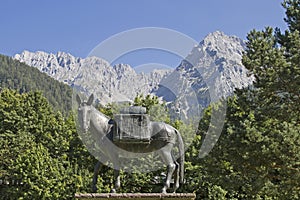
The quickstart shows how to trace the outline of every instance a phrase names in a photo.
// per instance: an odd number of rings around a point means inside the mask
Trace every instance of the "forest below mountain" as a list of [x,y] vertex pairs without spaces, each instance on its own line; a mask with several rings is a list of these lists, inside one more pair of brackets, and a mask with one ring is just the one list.
[[55,109],[65,113],[71,109],[71,105],[72,89],[67,85],[59,82],[44,73],[42,73],[37,69],[29,66],[16,60],[4,55],[0,55],[0,88],[7,88],[17,90],[20,94],[25,93],[31,91],[41,91],[45,97],[49,100],[50,103]]
[[[205,111],[191,145],[185,152],[185,183],[179,187],[178,192],[192,192],[196,194],[198,199],[300,199],[300,69],[300,0],[287,0],[282,4],[286,11],[285,20],[289,29],[285,31],[268,27],[261,31],[253,30],[247,35],[246,50],[243,56],[243,64],[255,78],[254,86],[236,90],[233,96],[225,99],[227,107],[224,126],[221,134],[213,148],[206,157],[199,157],[199,151],[207,135],[212,113],[221,109],[221,101],[209,106]],[[59,83],[47,83],[53,80],[45,77],[33,68],[24,68],[22,64],[2,55],[1,62],[0,123],[0,184],[0,199],[73,199],[75,193],[91,192],[92,177],[96,160],[83,145],[76,130],[75,114],[63,115],[60,110],[65,110],[72,101],[61,103],[71,97],[70,90]],[[122,185],[119,192],[159,192],[162,185],[161,181],[153,181],[153,177],[161,177],[162,170],[145,173],[121,173],[121,181]],[[113,182],[113,170],[106,166],[100,171],[97,187],[99,192],[110,192]],[[146,96],[138,96],[133,104],[149,107],[160,104],[156,97]],[[98,108],[107,115],[111,114],[112,105]],[[181,130],[185,128],[181,122],[171,124]],[[64,98],[59,96],[66,91],[68,95]],[[162,119],[171,123],[167,118]],[[34,73],[39,74],[35,78]]]

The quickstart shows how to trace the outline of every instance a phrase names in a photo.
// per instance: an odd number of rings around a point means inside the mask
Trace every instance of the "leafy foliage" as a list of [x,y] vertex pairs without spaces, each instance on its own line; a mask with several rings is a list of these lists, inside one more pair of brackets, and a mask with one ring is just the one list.
[[[20,94],[15,91],[4,89],[0,94],[0,119],[1,123],[0,130],[1,141],[0,160],[0,179],[12,182],[19,182],[11,187],[1,187],[0,191],[3,199],[15,199],[19,198],[28,199],[43,199],[47,198],[56,199],[70,199],[76,191],[85,190],[89,181],[89,172],[86,167],[77,161],[85,163],[89,160],[89,156],[78,141],[77,133],[74,130],[74,124],[70,118],[65,120],[59,112],[54,112],[46,99],[38,92],[33,92]],[[83,161],[84,154],[86,156]],[[78,167],[85,167],[80,169]]]

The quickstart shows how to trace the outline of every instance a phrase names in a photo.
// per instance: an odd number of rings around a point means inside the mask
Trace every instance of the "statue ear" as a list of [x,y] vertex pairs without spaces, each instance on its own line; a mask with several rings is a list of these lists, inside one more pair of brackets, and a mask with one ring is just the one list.
[[79,105],[80,105],[82,101],[81,100],[80,96],[77,94],[76,96],[76,100]]
[[92,105],[92,104],[94,100],[94,96],[95,95],[91,94],[87,102],[87,105]]

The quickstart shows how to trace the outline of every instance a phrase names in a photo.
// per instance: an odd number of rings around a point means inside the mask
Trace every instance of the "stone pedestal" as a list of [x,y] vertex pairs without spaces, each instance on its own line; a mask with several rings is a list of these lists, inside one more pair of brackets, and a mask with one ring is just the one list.
[[77,199],[86,200],[120,200],[131,199],[150,200],[162,200],[160,199],[167,200],[176,200],[180,199],[187,200],[194,200],[196,196],[194,193],[169,193],[165,194],[161,193],[120,193],[122,194],[114,193],[87,193],[85,194],[75,194],[75,198]]

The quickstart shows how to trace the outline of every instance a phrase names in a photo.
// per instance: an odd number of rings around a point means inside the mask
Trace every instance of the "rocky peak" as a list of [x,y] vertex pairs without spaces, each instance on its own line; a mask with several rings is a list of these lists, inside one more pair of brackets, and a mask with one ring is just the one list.
[[116,72],[119,78],[128,76],[132,76],[133,74],[133,76],[137,75],[135,71],[130,65],[126,64],[117,64],[113,66],[113,68]]
[[[196,65],[206,60],[217,60],[217,62],[221,62],[225,59],[228,60],[234,60],[239,61],[240,65],[241,63],[241,59],[243,52],[245,48],[245,43],[239,38],[235,36],[229,36],[220,31],[216,31],[207,35],[199,44],[200,45],[195,46],[191,52],[186,58],[191,64]],[[202,64],[205,65],[207,64]]]
[[239,52],[241,45],[244,50],[245,45],[243,41],[239,38],[235,36],[229,36],[220,31],[216,31],[216,32],[211,33],[206,36],[203,41],[199,43],[199,46],[205,46],[206,48],[210,48],[218,51],[218,53],[224,53],[229,51],[233,52],[234,50]]
[[247,77],[247,69],[241,64],[242,56],[245,46],[244,42],[235,36],[229,36],[219,31],[207,35],[198,45],[193,48],[191,52],[172,73],[165,77],[161,82],[162,87],[158,89],[157,94],[167,100],[174,101],[180,99],[181,108],[187,112],[183,115],[187,116],[191,113],[197,114],[190,102],[193,101],[194,105],[198,102],[201,106],[206,107],[212,102],[216,101],[222,97],[226,97],[232,94],[236,88],[246,87],[253,83],[254,77]]

